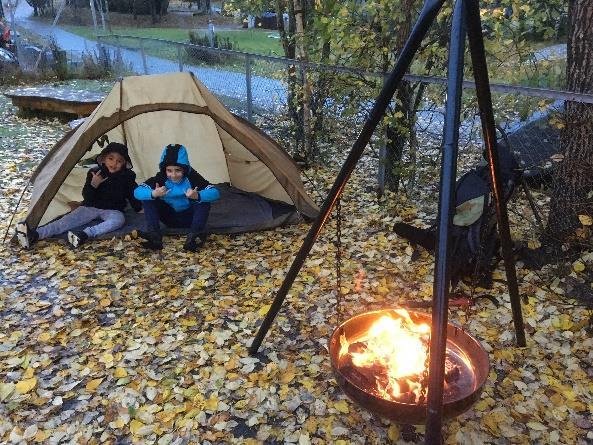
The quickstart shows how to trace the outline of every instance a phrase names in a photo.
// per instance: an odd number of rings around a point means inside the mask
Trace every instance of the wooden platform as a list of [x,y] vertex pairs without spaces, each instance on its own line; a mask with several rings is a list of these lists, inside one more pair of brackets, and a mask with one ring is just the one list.
[[105,94],[73,89],[48,87],[30,87],[11,90],[3,94],[11,99],[13,104],[23,110],[31,110],[45,112],[71,114],[80,117],[85,117],[91,114],[105,96]]

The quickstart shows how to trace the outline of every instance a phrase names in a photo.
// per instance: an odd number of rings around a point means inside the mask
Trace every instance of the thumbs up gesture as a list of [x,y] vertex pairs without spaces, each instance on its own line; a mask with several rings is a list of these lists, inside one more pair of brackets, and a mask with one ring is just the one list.
[[199,195],[198,188],[196,187],[194,188],[189,188],[185,191],[185,195],[187,198],[196,200],[199,199]]
[[159,186],[159,184],[157,183],[155,184],[155,188],[152,192],[152,197],[155,198],[159,198],[165,196],[169,191],[166,186]]

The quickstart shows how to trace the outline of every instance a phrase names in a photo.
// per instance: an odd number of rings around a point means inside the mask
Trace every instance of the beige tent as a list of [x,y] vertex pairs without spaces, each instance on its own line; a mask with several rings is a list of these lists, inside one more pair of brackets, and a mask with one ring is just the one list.
[[[287,217],[286,210],[292,208],[292,217],[299,214],[307,218],[314,218],[319,210],[304,190],[298,166],[280,146],[250,123],[230,113],[201,82],[190,73],[181,73],[127,77],[117,83],[105,99],[85,121],[56,144],[39,165],[33,176],[33,189],[27,221],[31,227],[37,227],[69,211],[68,202],[82,200],[81,193],[89,163],[102,149],[98,143],[105,134],[110,142],[126,143],[139,183],[156,172],[162,149],[166,144],[177,143],[187,146],[191,165],[212,184],[227,184],[220,202],[221,208],[213,207],[210,220],[216,214],[223,221],[227,219],[226,210],[234,210],[233,223],[226,225],[236,231],[271,227],[293,219]],[[250,217],[249,212],[253,207],[264,208],[264,201],[272,206],[262,221]]]

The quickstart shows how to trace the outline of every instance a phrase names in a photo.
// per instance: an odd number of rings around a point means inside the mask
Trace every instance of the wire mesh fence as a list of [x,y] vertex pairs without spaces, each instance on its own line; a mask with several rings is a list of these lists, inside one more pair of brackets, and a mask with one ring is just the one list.
[[[244,53],[176,42],[121,36],[105,36],[99,38],[101,45],[116,52],[125,63],[121,65],[134,72],[148,74],[175,71],[190,71],[233,112],[255,123],[282,143],[298,159],[312,155],[304,148],[310,136],[316,162],[336,172],[349,147],[347,142],[355,139],[383,82],[383,74]],[[542,269],[541,284],[553,285],[555,292],[567,294],[567,289],[553,279],[558,276],[575,275],[569,281],[574,289],[576,279],[589,301],[593,303],[593,292],[588,284],[593,278],[580,264],[593,265],[587,253],[593,250],[590,209],[593,201],[593,182],[586,184],[585,203],[573,203],[574,214],[566,219],[567,229],[575,234],[549,251],[541,250],[552,196],[558,190],[559,172],[564,156],[561,141],[565,100],[593,105],[593,95],[492,83],[493,100],[500,141],[510,147],[519,165],[520,177],[509,205],[514,236],[528,254],[524,262],[534,262],[533,252],[537,252],[534,269],[546,262],[556,264]],[[427,215],[426,224],[436,215],[439,163],[444,115],[446,79],[406,75],[406,82],[413,88],[423,85],[423,98],[414,111],[413,136],[403,142],[397,165],[388,167],[397,169],[401,192],[405,193]],[[481,128],[472,82],[466,81],[461,125],[458,170],[459,176],[483,162]],[[385,175],[385,148],[389,143],[385,134],[386,122],[371,141],[366,167],[370,167],[380,182]],[[393,102],[387,114],[394,115],[397,111]]]

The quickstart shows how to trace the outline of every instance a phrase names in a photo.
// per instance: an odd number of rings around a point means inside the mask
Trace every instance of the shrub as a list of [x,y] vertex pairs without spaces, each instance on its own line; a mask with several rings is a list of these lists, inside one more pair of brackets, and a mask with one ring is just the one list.
[[53,58],[53,69],[56,75],[59,80],[66,80],[72,77],[68,65],[67,55],[65,51],[57,44],[56,40],[52,38],[50,41],[49,45]]
[[[196,32],[190,31],[189,36],[190,43],[198,46],[194,47],[186,47],[186,53],[188,60],[193,63],[201,63],[214,64],[227,63],[233,59],[233,56],[206,49],[205,47],[210,47],[210,42],[207,35],[201,35]],[[238,50],[237,45],[227,37],[220,37],[216,34],[214,34],[213,41],[213,47],[219,49],[234,50]]]

